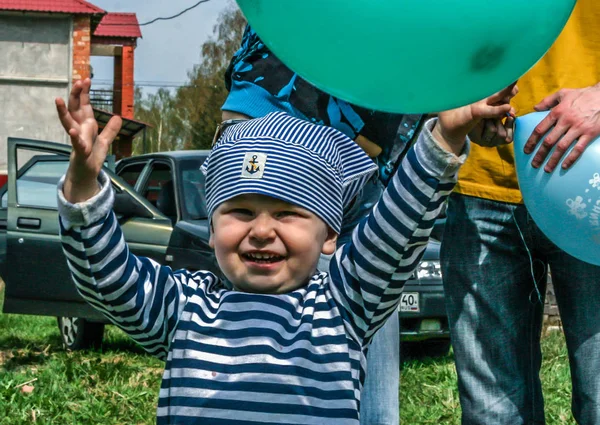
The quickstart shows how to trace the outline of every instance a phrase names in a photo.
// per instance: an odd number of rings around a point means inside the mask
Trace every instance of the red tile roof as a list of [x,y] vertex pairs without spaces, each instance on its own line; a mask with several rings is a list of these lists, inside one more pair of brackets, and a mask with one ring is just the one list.
[[137,17],[135,13],[107,13],[102,19],[95,30],[93,35],[97,37],[126,37],[137,38],[142,36]]
[[0,10],[24,11],[47,12],[78,14],[102,14],[106,13],[104,10],[84,0],[0,0]]

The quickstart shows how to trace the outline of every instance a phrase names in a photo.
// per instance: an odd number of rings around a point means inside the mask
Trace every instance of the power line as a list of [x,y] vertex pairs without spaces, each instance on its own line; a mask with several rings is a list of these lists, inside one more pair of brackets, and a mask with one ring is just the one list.
[[[137,80],[133,83],[122,83],[118,86],[127,87],[161,87],[168,88],[191,87],[201,87],[202,85],[197,84],[190,81],[188,82],[169,81],[147,80]],[[113,80],[107,79],[96,79],[92,78],[92,90],[96,87],[112,87],[116,84]]]
[[[209,2],[211,0],[200,0],[200,1],[176,14],[168,17],[158,17],[147,22],[142,23],[137,25],[141,26],[140,27],[149,25],[162,20],[169,20],[174,19],[197,7],[198,6],[203,3]],[[103,23],[102,26],[132,26],[132,23]]]
[[147,22],[140,24],[140,26],[144,26],[149,25],[157,21],[162,20],[170,20],[176,18],[193,9],[199,5],[207,2],[211,0],[200,0],[195,4],[186,9],[185,9],[177,14],[174,15],[169,17],[159,17]]
[[[187,85],[187,82],[175,81],[171,81],[149,80],[136,80],[134,84],[151,84],[174,85]],[[111,79],[92,79],[92,83],[95,85],[112,85],[115,81]],[[126,83],[122,85],[130,85],[130,83]]]
[[[133,84],[127,83],[121,84],[124,88],[125,86],[144,87],[159,87],[169,88],[190,87],[197,86],[194,84],[179,82],[153,81],[137,81]],[[108,86],[112,87],[114,84],[114,82],[106,80],[92,80],[92,87],[104,86],[104,87]]]

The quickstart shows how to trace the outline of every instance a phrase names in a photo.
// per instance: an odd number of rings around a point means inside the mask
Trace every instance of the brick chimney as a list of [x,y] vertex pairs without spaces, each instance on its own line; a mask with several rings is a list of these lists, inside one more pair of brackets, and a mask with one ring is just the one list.
[[73,55],[72,59],[73,63],[72,78],[73,82],[90,77],[90,63],[91,41],[90,15],[73,15],[73,32],[72,36],[73,50]]
[[113,113],[120,115],[125,118],[134,119],[134,46],[123,46],[122,51],[122,55],[114,57],[114,98]]

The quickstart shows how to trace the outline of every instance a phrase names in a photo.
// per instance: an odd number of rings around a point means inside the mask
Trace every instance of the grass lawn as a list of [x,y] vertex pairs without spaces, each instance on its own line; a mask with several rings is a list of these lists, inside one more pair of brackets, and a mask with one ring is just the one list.
[[[157,396],[163,369],[163,362],[145,354],[119,330],[113,326],[107,326],[105,332],[105,343],[102,351],[65,352],[61,347],[56,318],[24,315],[8,315],[0,313],[0,425],[42,424],[65,425],[154,424]],[[26,393],[21,390],[28,386],[34,387],[31,393]],[[4,296],[0,292],[0,306]]]
[[[461,413],[458,392],[456,386],[456,373],[452,356],[449,355],[443,358],[433,359],[417,359],[405,361],[402,368],[401,380],[400,403],[402,408],[400,412],[402,425],[422,424],[459,425]],[[551,332],[542,338],[542,348],[544,355],[541,372],[545,402],[546,421],[548,425],[568,424],[575,425],[570,409],[571,387],[567,353],[562,332]]]
[[[153,424],[163,363],[145,354],[114,326],[106,326],[104,350],[68,353],[62,350],[55,318],[19,315],[0,314],[0,425],[42,424],[65,425]],[[401,412],[401,424],[459,424],[460,409],[456,387],[456,375],[451,355],[440,359],[410,360],[404,363],[402,371]],[[570,412],[570,380],[564,341],[561,333],[553,333],[542,341],[545,354],[543,374],[548,424],[574,424]],[[0,288],[0,307],[4,298]]]

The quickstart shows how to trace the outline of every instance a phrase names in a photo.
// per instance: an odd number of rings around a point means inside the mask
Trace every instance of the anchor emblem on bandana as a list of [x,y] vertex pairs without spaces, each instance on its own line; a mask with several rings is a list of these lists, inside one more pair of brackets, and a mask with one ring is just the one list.
[[267,155],[263,153],[255,152],[247,152],[244,158],[241,175],[242,178],[259,179],[263,178],[263,175],[265,170]]
[[252,155],[252,160],[248,162],[250,166],[246,166],[246,171],[251,174],[254,174],[260,171],[259,163],[257,160],[258,155]]

